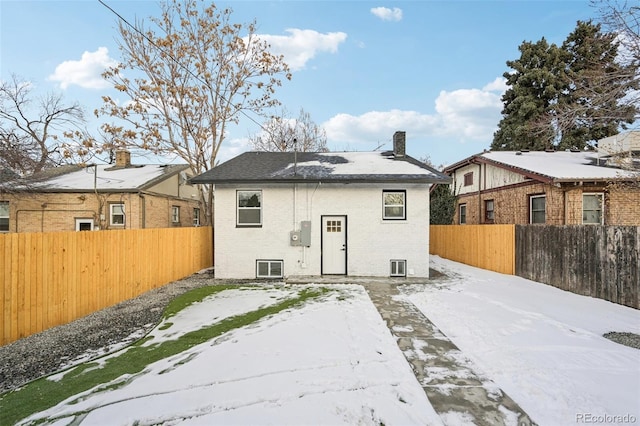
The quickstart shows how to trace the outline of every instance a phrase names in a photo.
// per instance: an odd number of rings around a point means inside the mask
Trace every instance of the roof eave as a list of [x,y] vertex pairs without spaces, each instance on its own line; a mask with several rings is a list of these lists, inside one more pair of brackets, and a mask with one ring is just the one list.
[[561,178],[554,179],[554,182],[559,184],[568,183],[588,182],[601,183],[619,182],[632,181],[636,180],[637,178],[630,176],[626,177],[599,177]]
[[26,189],[20,190],[20,192],[36,193],[96,193],[94,192],[103,193],[135,193],[139,192],[142,188],[99,188],[95,189],[89,188],[30,188]]
[[438,177],[432,178],[405,178],[401,179],[389,177],[391,178],[360,178],[342,179],[320,178],[296,178],[274,179],[224,179],[200,180],[192,180],[191,182],[195,184],[282,184],[305,183],[342,183],[346,184],[353,183],[408,183],[422,184],[445,183],[451,183],[451,178],[442,178]]

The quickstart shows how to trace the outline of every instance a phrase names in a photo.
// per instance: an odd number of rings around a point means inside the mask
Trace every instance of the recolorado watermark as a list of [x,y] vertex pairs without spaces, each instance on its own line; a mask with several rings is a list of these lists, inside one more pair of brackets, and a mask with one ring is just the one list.
[[583,413],[576,413],[576,423],[593,424],[633,424],[637,423],[637,417],[633,415],[629,414],[617,415],[603,414]]

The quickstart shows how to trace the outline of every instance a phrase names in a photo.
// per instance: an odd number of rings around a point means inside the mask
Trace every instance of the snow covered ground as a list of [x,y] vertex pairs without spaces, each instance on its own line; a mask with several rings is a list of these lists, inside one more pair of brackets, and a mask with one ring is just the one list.
[[610,424],[640,424],[640,350],[620,345],[602,337],[604,333],[612,331],[640,333],[640,311],[598,299],[577,295],[517,277],[495,273],[432,256],[432,267],[447,274],[450,278],[432,287],[414,289],[406,296],[475,363],[479,371],[487,375],[510,396],[540,425],[565,425],[587,423]]
[[[435,413],[398,346],[361,285],[339,286],[321,298],[228,333],[177,355],[149,365],[144,372],[129,378],[115,389],[96,388],[31,417],[29,420],[47,419],[47,424],[116,425],[142,424],[247,425],[428,425],[453,424]],[[410,299],[471,360],[479,372],[493,380],[540,425],[603,424],[640,424],[640,351],[606,340],[601,334],[611,331],[640,332],[640,311],[596,299],[575,295],[549,286],[514,277],[478,269],[432,256],[432,267],[450,276],[429,285],[406,286],[399,297]],[[182,333],[292,297],[302,286],[275,286],[223,291],[187,308],[152,332],[153,339],[147,345],[181,337]]]
[[[75,421],[82,425],[180,424],[185,425],[434,425],[442,424],[383,321],[361,286],[339,286],[325,298],[278,314],[251,326],[236,330],[167,359],[152,364],[142,373],[115,390],[95,389],[72,398],[27,420],[48,419],[48,424],[67,425]],[[165,330],[162,323],[151,334],[155,337],[146,345],[155,344],[225,318],[275,303],[296,293],[303,286],[285,286],[223,291],[189,307],[168,320],[173,324]]]

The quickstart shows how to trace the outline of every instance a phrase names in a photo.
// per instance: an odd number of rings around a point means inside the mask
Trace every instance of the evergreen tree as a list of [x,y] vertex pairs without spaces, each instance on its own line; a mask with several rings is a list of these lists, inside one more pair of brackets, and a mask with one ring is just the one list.
[[589,142],[616,134],[627,123],[632,123],[638,111],[637,104],[624,102],[624,98],[638,86],[637,62],[621,63],[618,53],[618,45],[615,34],[602,34],[600,25],[578,21],[576,28],[559,47],[553,44],[549,45],[544,38],[537,43],[525,42],[519,47],[521,59],[506,62],[515,71],[504,74],[509,88],[503,96],[503,116],[491,146],[492,150],[516,150],[523,149],[538,150],[548,148],[562,149],[575,147],[581,149],[589,146]]
[[451,225],[453,222],[456,203],[456,197],[449,185],[440,184],[435,186],[430,195],[430,224],[435,225]]
[[569,60],[566,67],[566,88],[558,101],[558,105],[552,117],[553,122],[560,139],[558,148],[563,149],[575,147],[582,149],[588,146],[588,142],[597,140],[617,134],[620,129],[633,122],[636,114],[636,107],[621,101],[632,89],[638,89],[637,66],[632,63],[620,63],[618,56],[619,44],[615,33],[601,33],[601,25],[588,22],[578,22],[576,29],[568,37],[562,47],[568,54]]
[[506,62],[514,71],[504,73],[509,88],[502,97],[504,105],[502,112],[503,117],[499,124],[499,130],[495,133],[491,149],[496,150],[513,150],[524,149],[537,150],[546,148],[553,143],[554,133],[552,129],[542,129],[535,126],[548,113],[563,87],[563,83],[559,76],[565,60],[564,52],[554,44],[550,44],[543,38],[535,43],[523,42],[519,49],[521,53],[520,59]]

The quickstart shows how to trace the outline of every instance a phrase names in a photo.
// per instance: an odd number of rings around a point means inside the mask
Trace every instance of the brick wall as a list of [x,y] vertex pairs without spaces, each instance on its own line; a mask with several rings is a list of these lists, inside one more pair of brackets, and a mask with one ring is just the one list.
[[605,200],[605,219],[607,224],[623,225],[628,226],[640,226],[640,181],[633,185],[611,185],[608,195]]
[[[76,230],[76,219],[93,220],[95,228],[103,229],[129,229],[152,228],[179,226],[193,226],[193,209],[200,207],[199,201],[148,195],[141,196],[137,193],[117,194],[98,194],[90,193],[41,193],[10,195],[2,196],[2,201],[9,201],[9,232],[38,232],[71,231]],[[109,205],[114,203],[123,203],[125,207],[126,222],[124,226],[109,225]],[[171,206],[180,206],[180,221],[177,225],[171,222]]]
[[[529,209],[529,200],[531,195],[546,195],[546,225],[566,225],[582,224],[582,201],[584,193],[603,193],[605,201],[604,214],[604,225],[621,225],[640,226],[640,187],[636,185],[617,186],[613,185],[605,186],[588,185],[573,187],[567,186],[561,187],[540,183],[517,184],[501,190],[495,190],[483,191],[480,195],[476,192],[459,196],[454,219],[455,224],[459,223],[459,204],[466,204],[467,214],[467,224],[489,223],[504,224],[530,224]],[[487,222],[485,218],[485,200],[494,200],[494,222]]]

